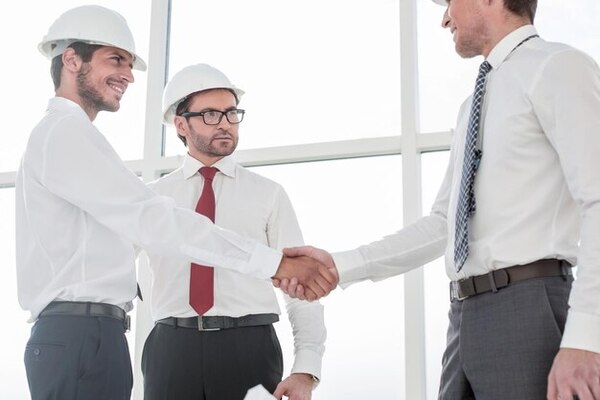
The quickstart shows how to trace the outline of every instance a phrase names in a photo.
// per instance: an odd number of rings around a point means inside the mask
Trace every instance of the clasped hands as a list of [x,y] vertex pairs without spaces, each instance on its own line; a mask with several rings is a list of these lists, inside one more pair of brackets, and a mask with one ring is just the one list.
[[339,276],[332,256],[324,250],[308,246],[287,248],[282,251],[284,255],[276,273],[272,278],[273,284],[291,297],[311,301],[316,300],[330,293],[337,285],[339,280]]

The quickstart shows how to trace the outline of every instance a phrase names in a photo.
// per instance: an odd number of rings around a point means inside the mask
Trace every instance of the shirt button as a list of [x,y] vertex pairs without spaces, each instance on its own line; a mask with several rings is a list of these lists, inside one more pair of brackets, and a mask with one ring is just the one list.
[[40,349],[39,348],[35,348],[34,350],[34,354],[35,356],[39,356],[40,352]]

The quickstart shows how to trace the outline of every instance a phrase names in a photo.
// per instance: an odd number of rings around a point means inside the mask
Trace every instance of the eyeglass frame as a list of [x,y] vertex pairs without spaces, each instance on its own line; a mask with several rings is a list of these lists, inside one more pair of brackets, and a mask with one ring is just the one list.
[[[204,123],[205,124],[210,126],[214,126],[219,125],[222,121],[224,115],[229,124],[238,124],[242,122],[245,114],[245,110],[243,109],[234,108],[229,110],[224,111],[213,109],[198,112],[186,111],[179,115],[187,119],[193,117],[201,116]],[[207,123],[205,119],[204,114],[208,113],[211,112],[219,112],[220,116],[218,122],[211,124]],[[241,115],[240,120],[236,122],[232,122],[229,118],[227,114],[231,112],[236,112],[237,116]]]

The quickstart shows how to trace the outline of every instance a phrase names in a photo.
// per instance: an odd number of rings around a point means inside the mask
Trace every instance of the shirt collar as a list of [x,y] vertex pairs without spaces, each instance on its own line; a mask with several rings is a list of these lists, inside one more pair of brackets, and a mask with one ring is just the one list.
[[513,50],[525,39],[532,35],[536,35],[538,30],[532,25],[525,25],[513,31],[506,36],[495,46],[487,57],[487,61],[491,64],[494,69],[497,69],[506,59]]
[[69,99],[62,97],[57,96],[50,98],[47,108],[49,110],[58,110],[75,113],[76,114],[80,114],[89,120],[89,116],[85,112],[81,106],[77,103]]
[[[184,177],[184,179],[188,179],[196,174],[200,168],[204,166],[204,164],[198,160],[186,153],[184,159],[182,168]],[[235,175],[236,164],[233,158],[229,156],[227,156],[216,162],[213,166],[219,169],[219,171],[225,175],[233,178]]]

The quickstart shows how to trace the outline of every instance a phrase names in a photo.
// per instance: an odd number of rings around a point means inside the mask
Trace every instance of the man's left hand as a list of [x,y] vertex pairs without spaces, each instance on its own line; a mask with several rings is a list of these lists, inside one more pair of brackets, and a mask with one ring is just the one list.
[[548,400],[570,400],[574,398],[581,400],[600,400],[600,353],[568,348],[561,348],[556,357],[549,375],[547,397]]
[[284,395],[290,400],[309,400],[311,399],[314,382],[313,378],[311,375],[303,373],[294,373],[280,383],[273,394],[276,399],[281,400]]

